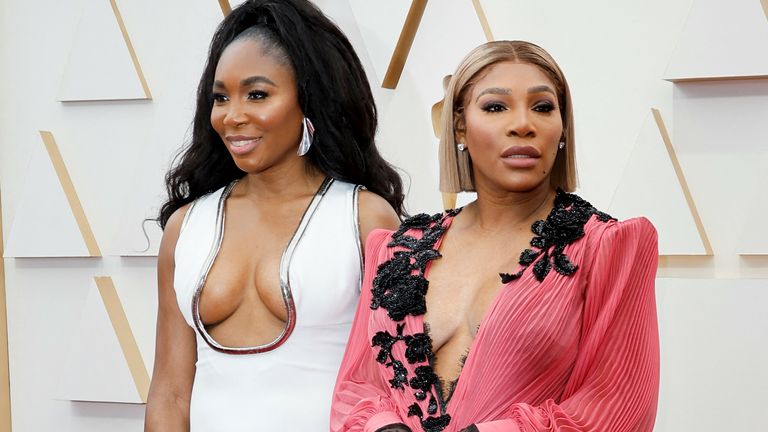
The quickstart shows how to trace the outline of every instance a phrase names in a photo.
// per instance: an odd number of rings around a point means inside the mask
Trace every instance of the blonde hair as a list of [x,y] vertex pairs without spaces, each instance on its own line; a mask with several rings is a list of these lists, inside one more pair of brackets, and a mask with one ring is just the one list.
[[523,41],[492,41],[479,46],[470,52],[461,62],[452,77],[446,91],[441,118],[441,132],[439,152],[440,170],[440,191],[452,193],[475,190],[471,159],[467,151],[459,152],[456,147],[456,132],[465,132],[464,105],[470,91],[483,71],[496,63],[508,61],[530,64],[536,66],[550,78],[555,86],[562,119],[564,148],[558,151],[550,177],[551,186],[571,192],[576,188],[577,182],[572,102],[568,85],[564,75],[555,61],[544,49],[532,43]]

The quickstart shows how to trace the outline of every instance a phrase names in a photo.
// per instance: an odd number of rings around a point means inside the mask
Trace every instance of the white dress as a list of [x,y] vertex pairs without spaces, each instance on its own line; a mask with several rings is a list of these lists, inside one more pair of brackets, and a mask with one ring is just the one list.
[[310,204],[282,257],[280,268],[280,283],[288,314],[286,329],[273,342],[258,347],[232,348],[219,345],[206,332],[200,320],[197,302],[208,272],[218,252],[224,230],[224,204],[233,184],[196,200],[189,210],[182,225],[175,253],[174,287],[180,309],[187,323],[196,331],[197,359],[190,411],[191,432],[286,431],[328,431],[330,404],[337,373],[344,351],[360,292],[362,262],[357,217],[357,185],[327,179]]

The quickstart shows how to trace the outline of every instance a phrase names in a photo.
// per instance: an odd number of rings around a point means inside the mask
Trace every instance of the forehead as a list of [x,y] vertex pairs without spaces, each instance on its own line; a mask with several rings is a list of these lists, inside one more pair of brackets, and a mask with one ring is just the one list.
[[220,80],[228,77],[241,78],[258,75],[266,76],[273,80],[294,80],[293,70],[283,63],[276,52],[265,53],[261,43],[251,38],[243,38],[232,42],[225,48],[218,62],[215,72],[215,79]]
[[556,92],[556,85],[542,69],[532,64],[513,61],[505,61],[491,65],[481,72],[472,89],[472,94],[476,94],[485,88],[492,87],[500,87],[524,91],[531,87],[545,85],[550,87]]

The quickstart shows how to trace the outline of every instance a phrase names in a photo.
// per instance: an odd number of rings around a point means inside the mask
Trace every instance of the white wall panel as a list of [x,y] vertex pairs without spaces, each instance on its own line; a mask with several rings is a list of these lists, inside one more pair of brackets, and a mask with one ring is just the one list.
[[80,322],[69,336],[68,350],[61,365],[60,398],[75,401],[138,403],[142,402],[138,392],[106,308],[95,282],[91,280],[85,304],[79,314]]
[[150,97],[144,90],[138,73],[131,58],[131,54],[118,24],[118,20],[108,0],[88,1],[81,5],[81,16],[70,51],[69,61],[62,76],[59,95],[59,100],[64,101],[142,99]]
[[688,206],[682,186],[679,181],[659,130],[651,112],[649,111],[621,179],[614,194],[611,204],[608,208],[611,215],[621,220],[640,215],[646,216],[657,228],[659,239],[659,253],[663,255],[706,255],[707,251],[697,229],[695,220]]
[[759,76],[768,77],[768,50],[764,49],[768,44],[768,11],[763,11],[768,5],[760,0],[731,0],[727,2],[719,0],[695,0],[675,51],[664,74],[665,78],[671,81]]
[[89,252],[74,215],[50,158],[38,134],[31,130],[26,144],[32,150],[31,159],[22,180],[26,183],[8,236],[5,251],[5,257],[24,257],[89,256]]
[[768,302],[768,284],[765,280],[657,279],[657,296],[661,334],[661,355],[662,359],[660,407],[655,432],[675,432],[682,431],[715,432],[726,430],[758,431],[763,429],[761,413],[768,401],[768,372],[765,367],[768,362],[768,351],[765,346],[768,335],[768,323],[765,319],[765,306]]

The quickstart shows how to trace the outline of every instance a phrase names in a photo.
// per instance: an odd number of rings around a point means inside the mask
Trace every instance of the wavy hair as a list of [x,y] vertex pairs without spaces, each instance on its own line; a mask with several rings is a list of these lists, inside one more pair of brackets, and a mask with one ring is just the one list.
[[402,181],[395,169],[382,158],[373,140],[377,127],[377,111],[368,81],[361,63],[352,46],[342,31],[315,6],[307,0],[249,0],[231,11],[218,27],[211,42],[207,62],[200,80],[190,142],[177,156],[165,179],[168,198],[160,210],[158,220],[163,229],[174,211],[202,196],[218,189],[246,174],[238,169],[221,139],[210,124],[210,115],[213,105],[212,92],[215,70],[224,49],[239,37],[250,37],[259,41],[267,53],[290,65],[296,77],[299,105],[305,116],[311,119],[316,130],[312,147],[306,156],[311,164],[325,174],[334,178],[363,186],[386,199],[399,215],[405,214],[403,206],[404,197]]

